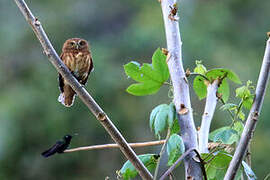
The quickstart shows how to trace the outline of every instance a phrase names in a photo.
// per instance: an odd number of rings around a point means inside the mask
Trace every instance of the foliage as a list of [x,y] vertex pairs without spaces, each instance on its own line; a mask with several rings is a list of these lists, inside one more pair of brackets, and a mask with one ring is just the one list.
[[172,134],[169,139],[167,143],[167,153],[169,158],[168,159],[168,164],[167,162],[168,166],[169,166],[173,165],[178,158],[185,152],[185,148],[182,138],[177,134]]
[[[128,180],[132,178],[136,177],[137,173],[138,174],[135,168],[130,161],[127,161],[120,170],[118,174],[119,176],[125,180]],[[158,160],[159,156],[155,154],[143,154],[138,156],[139,158],[147,168],[149,170],[151,170],[155,168]]]
[[151,94],[155,94],[166,81],[168,80],[169,76],[169,72],[168,67],[166,61],[166,57],[159,48],[154,53],[152,57],[152,64],[144,63],[141,67],[139,63],[133,61],[125,65],[124,66],[125,71],[127,76],[138,82],[138,83],[130,85],[127,89],[127,92],[133,95],[140,96],[148,95]]
[[[202,158],[204,158],[206,162],[208,162],[205,166],[207,177],[210,180],[215,180],[224,179],[225,174],[230,162],[232,158],[232,157],[225,152],[220,151],[222,152],[218,152],[215,154],[202,154]],[[235,178],[236,180],[240,180],[241,178],[242,169],[240,169],[237,173],[236,177]]]
[[[222,98],[225,102],[228,100],[230,92],[229,85],[227,82],[227,78],[228,79],[234,82],[234,83],[241,84],[241,82],[239,78],[235,73],[230,70],[221,68],[209,70],[207,71],[205,67],[201,64],[201,61],[196,61],[196,68],[194,69],[194,73],[201,74],[196,76],[193,82],[193,88],[200,100],[205,98],[207,94],[207,85],[215,80],[221,80],[221,82],[218,88],[218,93],[222,94]],[[202,75],[204,76],[199,76]]]

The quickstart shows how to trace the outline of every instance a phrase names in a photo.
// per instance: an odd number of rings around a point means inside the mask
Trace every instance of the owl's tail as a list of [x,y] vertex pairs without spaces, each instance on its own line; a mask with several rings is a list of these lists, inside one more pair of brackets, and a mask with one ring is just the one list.
[[75,92],[69,85],[64,85],[63,90],[64,90],[63,93],[60,94],[58,98],[58,101],[62,103],[64,106],[68,107],[72,106],[75,98],[76,93]]

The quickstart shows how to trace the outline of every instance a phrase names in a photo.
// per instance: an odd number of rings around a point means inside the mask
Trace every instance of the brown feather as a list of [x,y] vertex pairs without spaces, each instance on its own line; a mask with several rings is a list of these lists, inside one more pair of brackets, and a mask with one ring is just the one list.
[[[71,38],[73,39],[68,39],[64,44],[62,49],[62,53],[60,57],[64,63],[68,68],[74,76],[81,84],[85,85],[87,81],[88,77],[90,73],[93,68],[93,64],[91,55],[87,41],[77,38]],[[59,102],[68,107],[72,106],[76,93],[75,92],[68,84],[59,73],[59,88],[61,92],[61,93],[58,99]]]

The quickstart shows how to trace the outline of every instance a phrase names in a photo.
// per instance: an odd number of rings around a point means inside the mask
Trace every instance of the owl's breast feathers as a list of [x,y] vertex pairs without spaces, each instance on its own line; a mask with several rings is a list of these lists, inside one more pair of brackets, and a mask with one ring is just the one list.
[[79,52],[77,53],[64,53],[62,58],[64,63],[78,80],[85,80],[85,77],[86,79],[88,75],[91,70],[92,64],[91,56],[89,52]]

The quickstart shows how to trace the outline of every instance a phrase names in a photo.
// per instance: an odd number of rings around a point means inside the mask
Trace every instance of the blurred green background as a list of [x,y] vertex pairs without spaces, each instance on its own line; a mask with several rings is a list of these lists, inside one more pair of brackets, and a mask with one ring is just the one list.
[[[35,179],[104,179],[107,175],[112,179],[116,179],[115,171],[120,169],[126,159],[118,149],[81,152],[59,155],[47,159],[41,158],[40,153],[66,134],[79,133],[72,141],[71,147],[111,143],[111,139],[99,123],[78,98],[72,108],[66,108],[56,101],[59,94],[57,77],[57,73],[44,54],[40,45],[32,31],[13,1],[0,1],[0,80],[0,180]],[[163,23],[160,6],[157,0],[140,1],[136,0],[75,0],[36,0],[27,2],[33,12],[39,19],[58,53],[60,53],[63,42],[67,39],[73,37],[80,37],[90,41],[95,70],[91,75],[86,88],[110,117],[129,142],[149,141],[155,139],[148,126],[149,115],[153,107],[161,103],[169,103],[166,86],[156,95],[144,97],[136,97],[126,93],[125,88],[133,82],[124,75],[123,65],[132,60],[149,63],[153,52],[159,47],[166,47]],[[208,68],[220,67],[229,68],[238,74],[243,82],[249,79],[256,83],[263,56],[266,38],[266,32],[270,30],[270,1],[238,0],[217,1],[211,0],[181,0],[179,7],[181,32],[183,43],[183,56],[185,68],[194,68],[195,60],[201,59]],[[269,119],[270,97],[268,88],[261,116],[252,143],[252,168],[261,180],[270,172],[270,163],[268,155],[270,148],[270,123]],[[192,101],[196,126],[199,126],[204,103],[199,101],[192,90]],[[211,129],[215,129],[230,122],[228,114],[217,110]],[[159,152],[159,147],[135,149],[138,154]],[[233,88],[230,95],[234,96]]]

